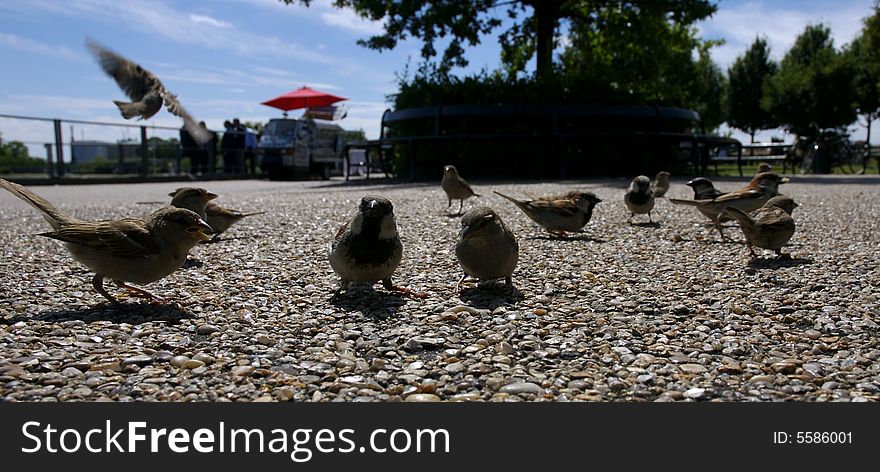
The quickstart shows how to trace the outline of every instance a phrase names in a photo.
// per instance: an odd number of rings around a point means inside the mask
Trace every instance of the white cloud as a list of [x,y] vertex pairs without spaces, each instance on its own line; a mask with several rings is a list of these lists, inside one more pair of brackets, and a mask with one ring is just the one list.
[[263,8],[269,8],[282,13],[307,18],[317,18],[327,25],[361,35],[375,35],[384,32],[384,26],[382,21],[375,21],[358,16],[353,10],[347,8],[341,9],[334,7],[331,0],[313,0],[308,8],[298,3],[287,5],[277,0],[241,0],[246,3]]
[[221,28],[227,28],[231,27],[231,24],[205,15],[190,14],[189,17],[192,22],[197,23],[205,24],[216,27]]
[[59,46],[51,45],[31,39],[12,34],[0,32],[0,46],[17,50],[71,60],[85,60],[84,56],[75,52],[64,46]]

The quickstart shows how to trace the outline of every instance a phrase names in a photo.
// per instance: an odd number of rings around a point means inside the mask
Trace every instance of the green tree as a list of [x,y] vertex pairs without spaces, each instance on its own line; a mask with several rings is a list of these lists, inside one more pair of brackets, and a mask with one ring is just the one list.
[[607,3],[598,8],[585,20],[573,20],[570,32],[570,44],[561,55],[562,71],[574,80],[591,83],[594,88],[612,88],[612,95],[627,94],[636,102],[664,104],[694,108],[701,113],[706,128],[715,129],[723,120],[722,98],[724,94],[725,80],[720,70],[711,60],[708,51],[720,42],[702,40],[691,23],[699,19],[697,15],[684,16],[672,22],[665,5],[646,2],[642,4]]
[[24,172],[31,173],[35,172],[40,173],[45,171],[47,163],[42,159],[29,156],[28,149],[22,142],[16,141],[3,141],[0,145],[0,173],[15,173]]
[[835,128],[848,125],[856,120],[855,97],[852,80],[854,73],[850,61],[841,53],[835,50],[829,27],[821,25],[808,25],[784,57],[776,74],[766,81],[762,104],[771,114],[774,120],[799,135],[813,136],[820,128]]
[[865,121],[863,125],[867,128],[867,143],[870,144],[871,126],[873,121],[880,118],[880,6],[875,5],[873,15],[864,20],[864,26],[860,34],[849,46],[846,51],[854,72],[853,80],[854,85],[856,111]]
[[772,116],[762,105],[764,83],[777,72],[777,64],[768,57],[770,53],[766,39],[758,37],[744,54],[738,57],[728,71],[728,85],[726,99],[728,111],[728,124],[749,134],[753,143],[756,131],[773,128],[778,125],[773,121]]
[[[651,2],[615,2],[606,0],[485,0],[424,2],[419,0],[334,0],[333,5],[339,8],[352,8],[360,17],[384,21],[385,33],[358,42],[364,46],[378,50],[387,50],[395,47],[399,41],[411,36],[422,40],[421,55],[425,61],[433,60],[437,55],[435,44],[439,39],[449,39],[438,66],[439,73],[448,73],[452,68],[468,65],[464,56],[465,46],[479,45],[482,35],[486,35],[507,24],[507,29],[498,36],[502,47],[502,61],[510,72],[521,72],[532,57],[536,57],[536,72],[538,77],[547,77],[553,70],[553,52],[557,44],[562,23],[576,21],[596,29],[605,28],[596,13],[609,8],[618,8],[634,11],[648,9],[661,12],[670,22],[688,24],[713,14],[717,8],[707,0],[655,0]],[[298,0],[308,6],[312,0]],[[289,5],[297,0],[281,0]]]

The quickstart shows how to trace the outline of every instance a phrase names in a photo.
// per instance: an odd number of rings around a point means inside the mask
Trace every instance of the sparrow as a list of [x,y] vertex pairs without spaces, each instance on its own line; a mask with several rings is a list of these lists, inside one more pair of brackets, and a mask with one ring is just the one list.
[[207,221],[206,210],[207,203],[219,196],[202,188],[187,187],[179,188],[168,194],[172,199],[170,205],[174,207],[188,209],[198,214],[202,219]]
[[648,214],[649,218],[649,222],[651,222],[651,212],[654,206],[654,196],[650,188],[651,181],[647,176],[641,175],[632,180],[630,185],[624,197],[625,203],[631,215],[627,222],[632,222],[632,218],[637,214]]
[[693,200],[670,199],[671,203],[688,205],[697,207],[699,211],[711,219],[722,238],[728,238],[722,233],[721,218],[725,207],[729,206],[737,208],[747,213],[759,209],[771,198],[778,194],[778,185],[789,182],[788,178],[779,176],[773,173],[759,173],[747,185],[735,191],[712,198]]
[[655,178],[651,183],[651,190],[655,198],[662,198],[666,194],[669,189],[670,185],[669,178],[671,174],[665,171],[660,171],[662,172],[658,172]]
[[209,239],[213,229],[195,213],[185,209],[166,207],[142,218],[128,218],[91,222],[74,218],[63,213],[46,200],[20,185],[0,179],[0,186],[38,210],[54,230],[39,235],[62,241],[73,258],[94,272],[92,284],[96,291],[114,304],[119,305],[119,301],[108,293],[103,286],[103,278],[110,278],[120,287],[128,290],[135,296],[165,302],[160,297],[126,283],[146,284],[163,278],[182,266],[190,249],[200,241]]
[[448,203],[447,210],[451,205],[453,199],[460,199],[460,208],[458,214],[462,214],[463,201],[472,196],[481,197],[473,191],[470,185],[467,181],[460,177],[455,166],[447,164],[444,168],[444,174],[441,182],[441,186],[448,198]]
[[366,283],[373,284],[380,280],[386,290],[393,290],[392,274],[401,262],[403,251],[402,243],[398,233],[391,201],[380,196],[368,196],[362,198],[357,210],[351,219],[340,227],[333,240],[329,254],[329,261],[333,270],[340,278],[340,285],[333,295],[334,299],[353,283]]
[[512,274],[518,261],[519,246],[514,235],[494,210],[488,207],[478,207],[470,210],[462,216],[461,223],[462,228],[457,238],[455,249],[455,253],[464,273],[457,285],[458,289],[467,276],[475,277],[480,280],[492,280],[504,278],[507,286],[512,287]]
[[125,119],[129,119],[139,116],[142,121],[148,119],[157,113],[164,104],[169,112],[182,118],[187,131],[200,145],[208,142],[211,136],[207,129],[201,127],[198,123],[182,106],[175,95],[168,91],[156,75],[117,53],[90,39],[86,39],[86,44],[106,74],[112,77],[120,88],[133,102],[114,101]]
[[575,232],[580,230],[590,221],[595,205],[602,201],[593,192],[570,192],[564,196],[534,199],[527,201],[513,198],[496,191],[494,193],[512,202],[524,212],[528,217],[551,233],[562,237],[566,236],[567,231]]
[[771,172],[772,168],[772,167],[769,163],[765,162],[760,162],[758,165],[757,172],[758,174],[767,172]]
[[214,240],[218,239],[219,235],[224,232],[232,225],[246,217],[267,213],[264,211],[249,212],[245,213],[235,210],[225,208],[213,202],[208,202],[205,210],[207,215],[206,221],[214,230]]
[[[709,179],[702,177],[698,177],[685,184],[692,188],[694,192],[694,200],[700,200],[713,199],[726,193],[717,190]],[[698,206],[697,210],[710,219],[714,227],[717,218],[718,226],[720,228],[720,223],[731,221],[731,218],[724,214],[716,215],[713,208],[702,207]],[[719,229],[723,239],[725,237],[722,231],[723,230]]]
[[753,246],[775,251],[778,258],[786,257],[780,250],[791,238],[795,231],[795,223],[790,213],[799,205],[789,197],[780,195],[769,199],[763,206],[751,215],[741,209],[730,206],[724,208],[724,212],[739,223],[741,229],[747,240],[748,248],[752,258],[757,258]]

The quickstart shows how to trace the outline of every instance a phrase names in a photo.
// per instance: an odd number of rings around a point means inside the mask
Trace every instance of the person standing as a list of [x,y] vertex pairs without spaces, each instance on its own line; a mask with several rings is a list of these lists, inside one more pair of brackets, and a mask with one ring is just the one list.
[[197,175],[199,168],[199,158],[200,150],[198,145],[193,137],[189,134],[184,125],[179,132],[182,157],[190,159],[190,164],[189,173],[193,175]]

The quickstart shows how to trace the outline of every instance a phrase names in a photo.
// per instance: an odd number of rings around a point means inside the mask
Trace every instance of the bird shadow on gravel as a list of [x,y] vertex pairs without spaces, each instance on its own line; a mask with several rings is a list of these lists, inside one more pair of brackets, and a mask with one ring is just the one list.
[[463,288],[459,293],[459,298],[465,303],[473,308],[493,310],[501,306],[507,306],[524,299],[523,295],[518,289],[501,284],[486,284],[481,286]]
[[399,294],[371,289],[350,289],[334,298],[330,299],[329,303],[344,312],[349,313],[360,311],[365,317],[382,319],[389,317],[397,313],[401,307],[405,305],[405,300]]
[[654,229],[658,229],[662,226],[660,222],[638,222],[636,223],[629,223],[631,226],[640,227],[650,228]]
[[574,241],[579,241],[599,243],[605,243],[609,240],[596,238],[589,235],[580,233],[582,234],[578,234],[567,236],[556,236],[552,235],[530,236],[523,239],[534,240],[559,241],[563,242]]
[[66,322],[78,320],[88,323],[103,321],[109,321],[115,323],[127,323],[133,325],[141,324],[147,322],[165,322],[169,324],[175,324],[184,319],[193,318],[192,314],[188,313],[176,303],[170,303],[156,306],[145,303],[124,303],[118,307],[103,302],[103,304],[88,308],[71,310],[51,310],[43,312],[36,316],[17,316],[13,318],[0,320],[0,324],[11,325],[20,321]]
[[748,263],[748,267],[751,269],[775,269],[800,266],[814,263],[813,259],[797,257],[787,257],[785,258],[763,258],[751,259]]

